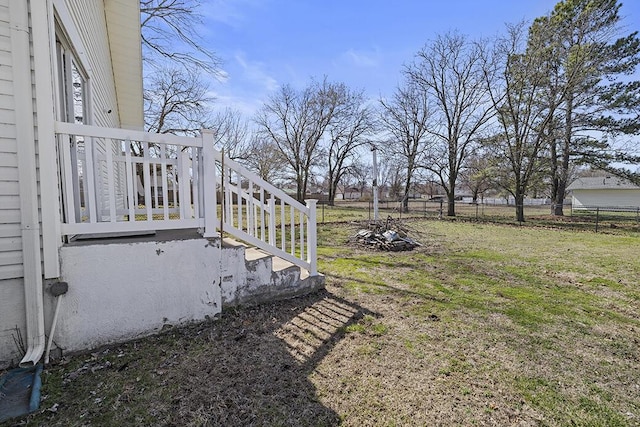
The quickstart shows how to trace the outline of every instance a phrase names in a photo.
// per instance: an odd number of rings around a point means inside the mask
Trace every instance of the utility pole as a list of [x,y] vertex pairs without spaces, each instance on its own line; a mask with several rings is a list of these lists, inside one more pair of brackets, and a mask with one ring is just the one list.
[[373,193],[373,199],[374,221],[377,223],[379,219],[378,210],[378,186],[377,182],[378,180],[377,157],[377,147],[373,144],[371,149],[373,158],[373,181],[372,185]]

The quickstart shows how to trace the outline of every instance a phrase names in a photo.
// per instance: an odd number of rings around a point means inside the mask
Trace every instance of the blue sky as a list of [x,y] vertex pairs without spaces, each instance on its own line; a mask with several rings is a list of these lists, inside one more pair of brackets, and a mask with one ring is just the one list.
[[[454,29],[473,38],[489,37],[502,32],[506,23],[514,23],[524,20],[529,21],[552,10],[556,0],[367,0],[203,0],[202,11],[206,25],[202,30],[202,36],[223,61],[224,78],[212,84],[217,110],[228,106],[237,109],[250,116],[261,106],[271,92],[287,82],[299,88],[308,83],[311,77],[321,78],[326,74],[331,81],[343,82],[353,89],[363,89],[372,99],[391,94],[401,78],[400,70],[425,43],[438,35]],[[623,23],[629,31],[640,30],[640,0],[627,0],[622,7]]]

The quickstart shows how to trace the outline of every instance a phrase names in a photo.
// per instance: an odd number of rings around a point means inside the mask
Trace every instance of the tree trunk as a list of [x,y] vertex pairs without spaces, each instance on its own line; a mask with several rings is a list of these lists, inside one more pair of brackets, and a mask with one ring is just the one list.
[[328,205],[333,206],[334,206],[335,202],[335,198],[337,193],[337,181],[333,183],[333,180],[330,180],[329,186]]
[[558,188],[558,172],[557,141],[551,135],[550,148],[551,169],[550,173],[551,179],[551,214],[555,216],[556,212],[555,210]]
[[519,187],[516,191],[515,197],[516,213],[517,221],[519,222],[523,222],[525,221],[524,214],[524,193]]
[[558,170],[558,180],[554,203],[554,215],[559,216],[563,216],[563,207],[569,173],[569,165],[573,123],[573,98],[572,94],[567,95],[566,107],[566,111],[564,135],[562,147],[562,161]]
[[450,172],[449,187],[449,191],[447,191],[448,205],[447,212],[447,216],[452,217],[456,216],[455,211],[455,180],[452,172]]
[[409,203],[408,205],[409,197],[409,192],[407,191],[405,191],[402,200],[402,212],[406,212],[405,213],[409,212]]
[[296,200],[302,203],[304,203],[304,197],[306,190],[304,180],[302,176],[298,176],[296,186],[297,186],[296,195]]
[[405,188],[402,201],[402,211],[405,212],[409,212],[409,205],[408,203],[409,199],[409,195],[411,180],[410,174],[408,172],[407,177],[405,184]]
[[563,210],[564,198],[566,191],[566,180],[559,179],[557,183],[557,191],[555,200],[553,202],[553,214],[556,216],[564,216]]

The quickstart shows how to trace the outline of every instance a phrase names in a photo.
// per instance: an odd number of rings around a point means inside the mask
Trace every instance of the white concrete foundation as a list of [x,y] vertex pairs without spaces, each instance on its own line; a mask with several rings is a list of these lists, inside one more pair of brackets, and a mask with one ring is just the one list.
[[[152,334],[167,325],[175,325],[202,320],[219,314],[224,306],[262,303],[309,293],[324,286],[324,276],[308,277],[297,267],[285,262],[281,266],[272,256],[254,249],[248,249],[241,243],[226,239],[220,252],[219,238],[208,240],[191,233],[187,237],[179,232],[168,232],[168,235],[78,242],[60,248],[62,281],[68,282],[68,292],[63,296],[54,338],[55,344],[63,353],[81,351]],[[50,329],[55,299],[45,290],[45,317],[47,334]]]
[[153,333],[167,324],[178,324],[202,319],[220,313],[221,308],[219,243],[203,239],[192,239],[155,242],[119,243],[101,243],[78,246],[66,246],[61,249],[62,271],[61,280],[68,282],[69,288],[62,304],[54,337],[55,341],[63,351],[78,351]]

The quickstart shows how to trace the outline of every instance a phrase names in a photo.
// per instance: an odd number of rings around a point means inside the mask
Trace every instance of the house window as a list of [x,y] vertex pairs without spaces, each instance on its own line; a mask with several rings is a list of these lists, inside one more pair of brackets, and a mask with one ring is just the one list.
[[[56,32],[57,102],[57,114],[58,120],[78,124],[90,124],[89,80],[88,75],[74,51],[73,46],[62,24],[57,20],[56,25]],[[83,137],[70,136],[61,141],[59,153],[60,175],[62,194],[64,202],[63,216],[66,220],[70,216],[80,220],[87,215],[88,196],[86,187],[87,155],[85,151],[85,142]],[[73,187],[73,192],[65,190]]]
[[87,75],[83,70],[68,43],[62,35],[57,30],[56,39],[57,62],[58,72],[59,114],[59,119],[63,121],[81,124],[89,124],[88,78]]

